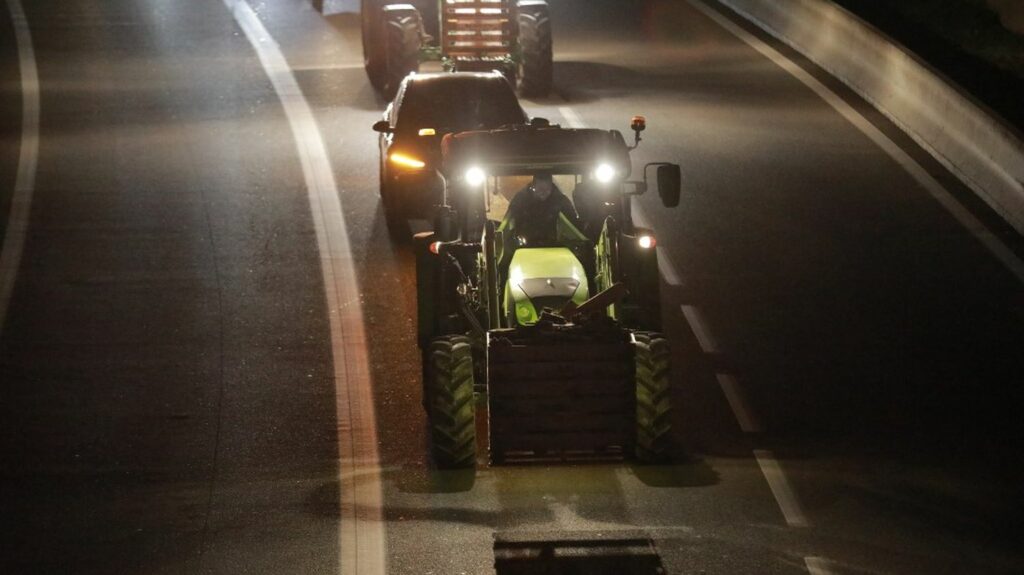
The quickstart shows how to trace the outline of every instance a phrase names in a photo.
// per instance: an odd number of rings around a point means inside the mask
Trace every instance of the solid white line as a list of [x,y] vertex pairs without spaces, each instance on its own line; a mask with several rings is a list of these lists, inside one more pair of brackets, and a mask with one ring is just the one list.
[[830,568],[830,562],[824,558],[818,557],[805,557],[805,563],[810,575],[832,575],[832,571]]
[[1024,262],[994,235],[917,162],[862,115],[835,93],[807,72],[773,48],[708,6],[700,0],[687,0],[690,4],[713,20],[722,27],[769,59],[809,88],[891,157],[962,225],[980,241],[1019,281],[1024,282]]
[[563,117],[568,127],[574,129],[583,129],[587,127],[579,115],[570,107],[566,106],[562,106],[558,108],[559,112]]
[[724,373],[716,373],[716,378],[725,396],[742,431],[746,433],[763,433],[763,428],[759,421],[750,408],[746,400],[739,383],[733,375]]
[[375,413],[360,295],[338,191],[329,159],[314,116],[280,48],[261,23],[259,18],[244,0],[224,0],[255,50],[279,97],[291,126],[303,171],[316,231],[330,324],[339,438],[341,515],[340,526],[340,573],[380,575],[387,573],[379,459]]
[[701,313],[696,307],[689,305],[682,305],[681,309],[695,336],[703,352],[707,354],[716,354],[719,350],[715,339],[706,324]]
[[762,471],[777,502],[788,525],[792,527],[809,527],[810,523],[804,514],[797,498],[780,466],[770,451],[762,450],[755,450],[754,455]]
[[38,162],[40,99],[38,73],[30,29],[20,0],[7,0],[7,5],[14,25],[19,61],[22,101],[22,130],[18,168],[0,256],[0,332],[2,332],[21,261],[28,228]]

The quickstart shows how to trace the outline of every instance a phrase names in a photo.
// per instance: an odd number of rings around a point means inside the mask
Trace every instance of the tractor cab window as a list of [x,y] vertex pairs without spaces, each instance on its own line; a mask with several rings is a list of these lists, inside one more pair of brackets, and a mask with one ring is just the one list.
[[581,231],[572,206],[572,196],[577,184],[577,178],[572,175],[561,175],[553,177],[553,182],[557,190],[567,198],[569,205],[568,214],[558,210],[558,202],[551,202],[552,214],[534,214],[527,217],[536,218],[527,222],[516,221],[515,215],[511,209],[514,203],[521,204],[525,197],[516,202],[518,194],[526,193],[533,180],[533,176],[506,176],[488,179],[486,195],[487,199],[486,209],[487,219],[493,222],[502,233],[503,241],[512,243],[506,247],[538,247],[554,245],[573,245],[586,242],[587,238]]

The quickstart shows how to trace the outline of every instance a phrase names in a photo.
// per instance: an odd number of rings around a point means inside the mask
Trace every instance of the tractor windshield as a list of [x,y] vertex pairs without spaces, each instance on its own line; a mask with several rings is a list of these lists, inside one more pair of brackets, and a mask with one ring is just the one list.
[[[557,175],[553,177],[553,188],[550,196],[540,201],[531,187],[534,177],[527,175],[488,177],[486,211],[488,219],[505,229],[515,227],[517,235],[522,235],[524,240],[545,238],[544,243],[565,243],[574,243],[588,238],[593,239],[600,233],[604,218],[608,215],[607,209],[618,204],[618,194],[613,190],[597,186],[575,175]],[[602,211],[598,206],[606,206]]]
[[410,82],[402,102],[396,128],[400,132],[417,132],[422,129],[434,129],[439,133],[458,132],[501,127],[526,123],[526,117],[512,89],[504,79],[498,78],[482,82],[478,77],[453,77],[419,82]]
[[[488,177],[487,190],[487,195],[489,199],[487,213],[488,219],[497,222],[505,221],[511,203],[518,194],[525,193],[533,180],[533,176],[527,175]],[[575,205],[573,200],[578,181],[576,176],[570,175],[559,175],[552,178],[556,189],[562,193]]]

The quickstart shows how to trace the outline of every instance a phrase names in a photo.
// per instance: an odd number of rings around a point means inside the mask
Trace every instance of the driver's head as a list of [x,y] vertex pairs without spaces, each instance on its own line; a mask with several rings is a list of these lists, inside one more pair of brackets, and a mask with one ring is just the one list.
[[543,201],[547,199],[551,194],[553,189],[553,180],[551,174],[538,174],[534,176],[531,188],[536,199]]

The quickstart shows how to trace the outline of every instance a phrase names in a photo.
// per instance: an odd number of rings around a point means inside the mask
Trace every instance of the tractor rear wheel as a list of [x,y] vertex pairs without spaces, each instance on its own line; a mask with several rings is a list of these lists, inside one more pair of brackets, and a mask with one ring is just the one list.
[[409,74],[419,70],[419,59],[423,36],[423,24],[419,13],[415,8],[408,5],[388,5],[383,7],[383,37],[385,45],[383,95],[389,99],[394,97],[402,80]]
[[667,340],[660,334],[649,332],[637,332],[633,335],[635,339],[636,423],[636,434],[635,453],[638,460],[647,463],[656,463],[668,459],[671,427],[671,406],[669,368],[670,364],[670,354]]
[[519,78],[519,89],[522,95],[529,97],[540,97],[547,96],[551,90],[553,79],[553,56],[551,20],[547,3],[534,0],[525,0],[518,3],[518,22],[521,59]]
[[448,336],[434,339],[425,353],[424,395],[431,431],[431,449],[433,458],[438,468],[453,469],[474,467],[476,459],[476,434],[473,357],[469,339],[463,336]]

